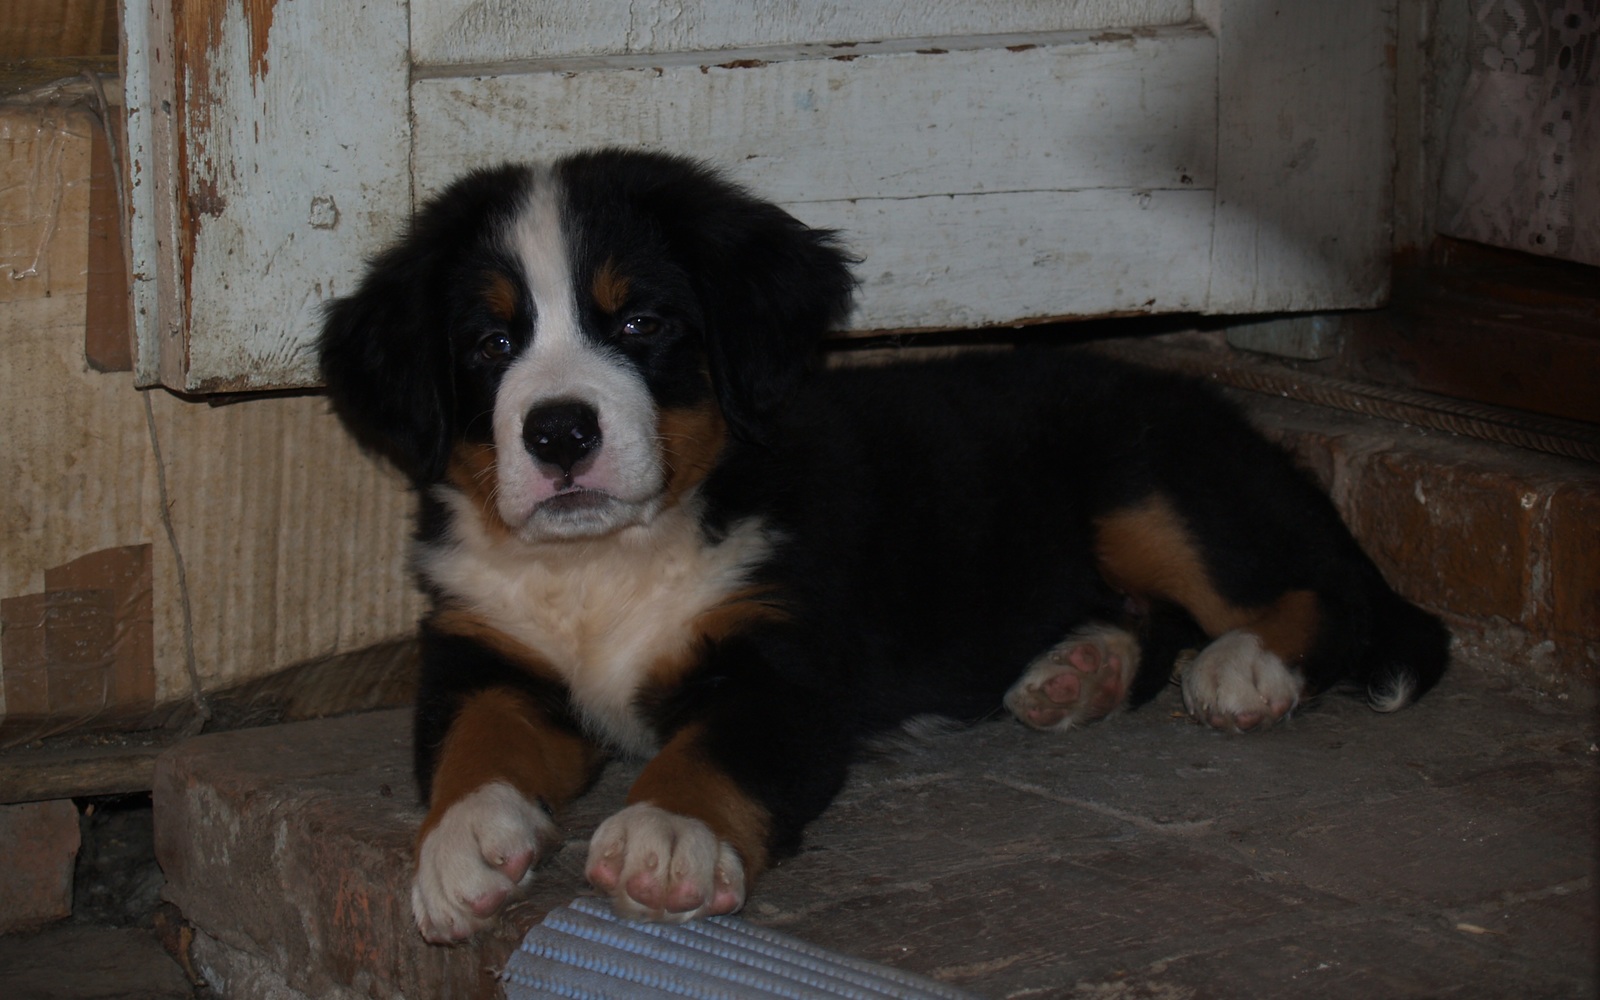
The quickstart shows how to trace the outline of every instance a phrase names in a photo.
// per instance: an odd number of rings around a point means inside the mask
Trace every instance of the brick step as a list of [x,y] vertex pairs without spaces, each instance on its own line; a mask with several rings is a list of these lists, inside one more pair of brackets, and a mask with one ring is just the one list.
[[[1271,733],[1229,738],[1183,719],[1173,690],[1148,707],[1069,734],[1038,734],[1006,719],[930,739],[859,766],[838,802],[808,831],[806,850],[771,871],[751,899],[745,918],[832,950],[934,978],[980,995],[1212,995],[1218,983],[1248,982],[1252,997],[1352,1000],[1458,995],[1540,997],[1592,995],[1595,985],[1594,812],[1572,806],[1595,793],[1594,732],[1584,712],[1473,673],[1458,673],[1405,712],[1380,716],[1353,699],[1332,696]],[[600,818],[621,804],[630,769],[616,765],[563,821],[568,844],[536,874],[535,892],[493,937],[454,949],[425,945],[409,917],[410,842],[419,813],[407,777],[406,716],[392,712],[201,736],[168,752],[158,766],[155,800],[158,853],[168,880],[166,894],[195,926],[194,963],[228,1000],[487,998],[516,938],[547,910],[581,893],[585,842]]]
[[326,721],[304,722],[202,736],[171,750],[157,764],[154,792],[157,858],[167,879],[166,895],[200,931],[195,946],[195,962],[228,1000],[274,997],[484,997],[496,995],[493,975],[519,940],[523,922],[509,920],[503,934],[465,949],[430,948],[415,931],[410,912],[412,841],[422,814],[410,773],[410,713],[393,710]]
[[1592,699],[1600,682],[1600,466],[1245,392],[1234,393],[1255,422],[1284,446],[1320,481],[1361,543],[1397,591],[1444,617],[1455,637],[1454,657],[1482,670],[1504,674],[1541,689]]

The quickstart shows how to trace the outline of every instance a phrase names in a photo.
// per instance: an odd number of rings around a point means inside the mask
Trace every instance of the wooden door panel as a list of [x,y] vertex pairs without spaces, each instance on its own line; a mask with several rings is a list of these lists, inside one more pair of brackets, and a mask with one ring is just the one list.
[[1119,314],[1200,311],[1205,301],[1214,195],[1211,191],[1087,189],[1074,191],[1007,192],[910,199],[869,199],[811,203],[794,207],[796,215],[809,224],[843,229],[864,261],[858,269],[862,283],[849,325],[857,331],[950,329]]
[[936,51],[895,43],[859,47],[842,60],[821,46],[767,51],[764,58],[709,65],[701,57],[665,66],[571,61],[489,78],[428,77],[414,84],[415,174],[419,198],[484,160],[550,157],[601,143],[664,149],[703,157],[814,224],[841,227],[863,260],[863,289],[851,326],[861,330],[943,328],[1117,312],[1200,310],[1205,303],[1215,168],[1215,39],[1201,27],[1182,26],[1107,38],[1080,33],[948,39]]
[[310,349],[323,301],[346,290],[360,259],[378,249],[406,220],[410,207],[405,4],[389,2],[362,4],[274,4],[259,0],[159,0],[125,5],[129,41],[127,94],[133,253],[132,280],[138,348],[137,381],[197,393],[314,385],[318,374]]
[[734,169],[764,195],[786,204],[845,198],[908,198],[996,191],[1213,188],[1215,181],[1215,40],[1202,29],[1182,27],[1106,41],[1082,33],[947,39],[935,53],[895,44],[863,46],[843,58],[820,46],[768,51],[763,59],[708,63],[706,54],[670,65],[554,63],[537,71],[478,78],[422,78],[414,84],[416,182],[421,197],[472,166],[502,158],[547,158],[600,143],[684,152]]
[[891,39],[1077,30],[1084,31],[1182,24],[1193,18],[1192,0],[844,0],[840,2],[761,2],[757,0],[676,0],[672,3],[596,3],[592,0],[414,0],[412,7],[412,57],[419,66],[474,64],[488,66],[579,55],[662,54],[776,47],[812,43],[853,43]]
[[596,143],[658,147],[706,157],[813,224],[843,227],[864,259],[856,329],[929,329],[1135,312],[1279,312],[1375,306],[1388,294],[1393,5],[1307,0],[1291,10],[1268,0],[867,0],[825,5],[718,0],[602,5],[566,0],[366,0],[359,4],[290,4],[261,0],[135,0],[125,6],[133,289],[140,383],[199,393],[312,385],[320,303],[350,288],[365,258],[394,235],[419,200],[465,168],[508,158],[542,158]]

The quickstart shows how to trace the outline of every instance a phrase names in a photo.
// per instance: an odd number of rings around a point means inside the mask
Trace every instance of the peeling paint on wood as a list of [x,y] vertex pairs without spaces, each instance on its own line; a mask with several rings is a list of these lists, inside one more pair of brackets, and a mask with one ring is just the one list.
[[1209,33],[1181,26],[1100,43],[1080,33],[952,40],[932,55],[902,47],[863,46],[845,63],[810,52],[707,66],[627,67],[510,75],[489,79],[431,78],[414,84],[418,193],[436,190],[466,168],[502,157],[555,156],[596,143],[617,143],[684,152],[721,165],[810,224],[840,228],[863,261],[855,330],[931,329],[1030,321],[1070,313],[1199,311],[1205,304],[1214,179],[1215,95],[1203,85],[1215,66],[1216,44]]
[[1319,310],[1377,305],[1387,293],[1392,7],[1319,3],[1288,18],[1268,0],[866,1],[846,6],[785,3],[752,8],[719,0],[600,7],[574,0],[375,0],[359,5],[282,4],[272,0],[147,0],[129,5],[129,134],[133,144],[134,274],[140,382],[204,392],[308,385],[316,376],[310,349],[321,303],[347,286],[363,258],[396,232],[415,200],[463,169],[503,158],[547,157],[598,141],[680,150],[717,162],[804,217],[855,219],[850,236],[870,255],[858,323],[870,328],[927,328],[1028,321],[1039,317],[1178,310],[1219,313]]
[[360,5],[279,4],[272,0],[189,0],[172,6],[158,0],[139,7],[130,21],[129,110],[133,148],[136,321],[141,325],[139,379],[193,392],[255,389],[310,384],[316,368],[307,348],[322,305],[404,221],[409,210],[406,4],[397,0]]
[[544,58],[621,53],[703,52],[750,47],[778,47],[811,42],[846,44],[863,40],[988,34],[1094,30],[1110,27],[1173,25],[1191,20],[1192,0],[854,0],[848,3],[749,3],[736,0],[685,0],[670,4],[596,4],[588,0],[426,0],[413,6],[413,52],[419,65],[509,62],[537,55]]

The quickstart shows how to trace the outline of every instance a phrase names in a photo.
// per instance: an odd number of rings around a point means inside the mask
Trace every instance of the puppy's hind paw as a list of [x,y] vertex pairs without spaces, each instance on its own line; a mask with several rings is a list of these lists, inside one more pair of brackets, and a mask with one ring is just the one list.
[[1133,634],[1111,626],[1098,625],[1079,630],[1031,664],[1004,697],[1005,706],[1021,721],[1035,729],[1061,731],[1100,719],[1122,706],[1139,661],[1139,645]]
[[1303,685],[1301,679],[1274,654],[1263,648],[1257,635],[1243,630],[1236,630],[1224,634],[1205,647],[1182,673],[1182,689],[1185,706],[1195,720],[1219,729],[1237,732],[1266,728],[1286,717],[1299,703]]

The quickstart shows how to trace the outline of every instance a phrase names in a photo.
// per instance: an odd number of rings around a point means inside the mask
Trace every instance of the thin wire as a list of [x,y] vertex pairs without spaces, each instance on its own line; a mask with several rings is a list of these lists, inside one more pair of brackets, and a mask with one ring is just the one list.
[[[212,717],[212,709],[204,692],[197,661],[192,603],[185,562],[173,523],[165,462],[162,454],[150,391],[145,389],[142,394],[148,434],[155,467],[161,521],[175,563],[183,624],[184,658],[190,685],[190,699],[198,715],[183,728],[186,735],[198,732]],[[93,112],[107,142],[118,206],[118,232],[125,253],[127,249],[127,195],[121,159],[121,151],[111,116],[110,107],[100,77],[86,69],[81,75],[90,83],[94,101]]]

